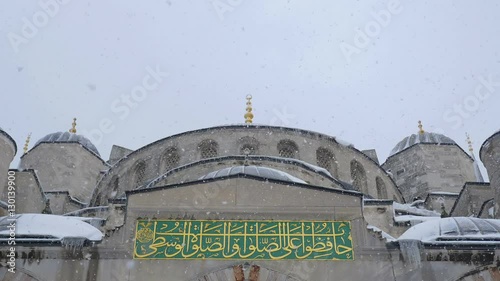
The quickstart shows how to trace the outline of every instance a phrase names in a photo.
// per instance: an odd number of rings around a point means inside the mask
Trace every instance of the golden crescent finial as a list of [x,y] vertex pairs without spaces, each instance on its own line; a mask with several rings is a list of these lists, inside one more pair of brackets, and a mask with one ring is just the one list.
[[420,134],[424,134],[425,131],[423,130],[423,126],[421,121],[419,119],[418,124],[419,132]]
[[252,94],[251,96],[250,94],[246,96],[247,101],[246,106],[247,104],[246,111],[247,111],[244,116],[245,118],[245,123],[249,124],[253,123],[253,118],[254,116],[252,112],[252,104],[251,100],[252,98]]
[[472,153],[473,153],[473,149],[472,142],[470,138],[470,136],[467,132],[466,135],[467,140],[466,138],[466,140],[468,144],[469,151]]
[[74,118],[73,117],[72,128],[68,131],[71,133],[75,134],[77,132],[76,127],[77,123],[76,125],[76,120],[78,119]]
[[25,155],[27,153],[29,146],[30,139],[31,135],[31,133],[28,134],[23,150]]

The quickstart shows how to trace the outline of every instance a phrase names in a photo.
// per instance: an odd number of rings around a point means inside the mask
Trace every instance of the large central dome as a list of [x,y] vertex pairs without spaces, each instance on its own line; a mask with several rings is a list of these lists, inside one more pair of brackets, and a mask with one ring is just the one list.
[[421,132],[417,134],[413,134],[405,138],[396,145],[392,150],[389,156],[396,154],[412,146],[419,143],[442,144],[456,144],[452,139],[441,134],[429,132]]

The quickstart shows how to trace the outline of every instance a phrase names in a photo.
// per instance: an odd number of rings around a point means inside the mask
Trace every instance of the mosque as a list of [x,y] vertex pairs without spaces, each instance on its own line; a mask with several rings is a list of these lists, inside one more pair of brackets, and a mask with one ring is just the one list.
[[[69,131],[52,133],[40,139],[31,148],[27,139],[17,170],[10,166],[17,152],[17,142],[0,128],[0,279],[10,281],[109,280],[235,281],[411,280],[442,281],[500,280],[500,132],[493,133],[482,145],[477,160],[471,145],[467,152],[445,135],[425,131],[420,121],[414,132],[397,143],[384,163],[380,163],[375,150],[360,150],[336,137],[302,129],[253,124],[251,96],[247,96],[245,124],[205,128],[169,136],[134,150],[114,145],[109,156],[104,158],[87,137],[77,134],[75,118]],[[478,167],[479,159],[486,167],[490,182],[485,182]]]

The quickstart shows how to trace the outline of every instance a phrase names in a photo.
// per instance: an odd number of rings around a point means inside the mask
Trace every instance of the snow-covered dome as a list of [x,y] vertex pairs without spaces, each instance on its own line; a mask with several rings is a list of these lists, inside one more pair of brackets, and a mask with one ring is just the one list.
[[93,152],[97,155],[100,156],[100,155],[97,149],[92,143],[90,140],[85,137],[81,135],[76,134],[67,132],[58,132],[50,134],[49,134],[37,141],[36,145],[35,146],[39,144],[40,143],[57,143],[76,142],[80,143],[82,146]]
[[270,168],[257,166],[234,166],[212,172],[198,179],[203,180],[212,179],[230,176],[233,175],[242,174],[262,177],[268,179],[273,179],[282,181],[286,181],[299,183],[306,184],[306,182],[287,173],[282,171]]
[[392,150],[389,156],[391,156],[404,150],[416,144],[421,143],[444,144],[457,144],[452,139],[448,137],[441,134],[429,132],[422,132],[424,133],[413,134],[405,138],[396,145]]
[[407,230],[404,234],[400,236],[398,240],[418,240],[424,243],[431,243],[435,244],[440,243],[460,243],[466,241],[466,243],[498,243],[500,240],[500,220],[488,219],[482,219],[471,217],[452,217],[427,221],[414,226]]

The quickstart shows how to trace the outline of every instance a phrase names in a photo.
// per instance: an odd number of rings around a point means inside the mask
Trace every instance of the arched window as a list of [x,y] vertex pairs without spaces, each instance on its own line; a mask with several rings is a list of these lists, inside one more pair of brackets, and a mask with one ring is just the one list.
[[365,170],[361,164],[357,161],[356,160],[352,160],[350,164],[351,176],[353,186],[356,190],[365,194],[368,194],[367,189],[367,179]]
[[166,149],[161,158],[161,161],[160,165],[161,169],[160,173],[162,173],[170,170],[178,166],[179,160],[180,160],[180,156],[176,147],[170,147]]
[[318,166],[323,168],[330,172],[331,173],[333,177],[337,178],[338,177],[337,164],[335,157],[333,153],[333,152],[326,148],[321,147],[317,149],[316,153],[316,157]]
[[244,137],[239,140],[240,146],[240,155],[253,155],[257,154],[258,149],[259,145],[258,141],[255,138],[251,137]]
[[199,151],[200,150],[202,160],[203,159],[217,157],[218,153],[218,143],[213,140],[203,140],[198,146]]
[[140,186],[144,183],[145,179],[146,168],[146,164],[143,162],[141,162],[137,164],[134,171],[134,188],[136,188]]
[[388,197],[387,193],[387,189],[385,183],[380,177],[376,177],[376,183],[377,195],[378,199],[387,199]]
[[298,158],[298,147],[295,142],[294,142],[290,140],[281,140],[278,144],[277,146],[278,152],[281,157],[290,158]]
[[119,185],[119,178],[116,176],[112,178],[111,182],[111,186],[109,196],[109,198],[113,198],[116,197],[118,191]]

